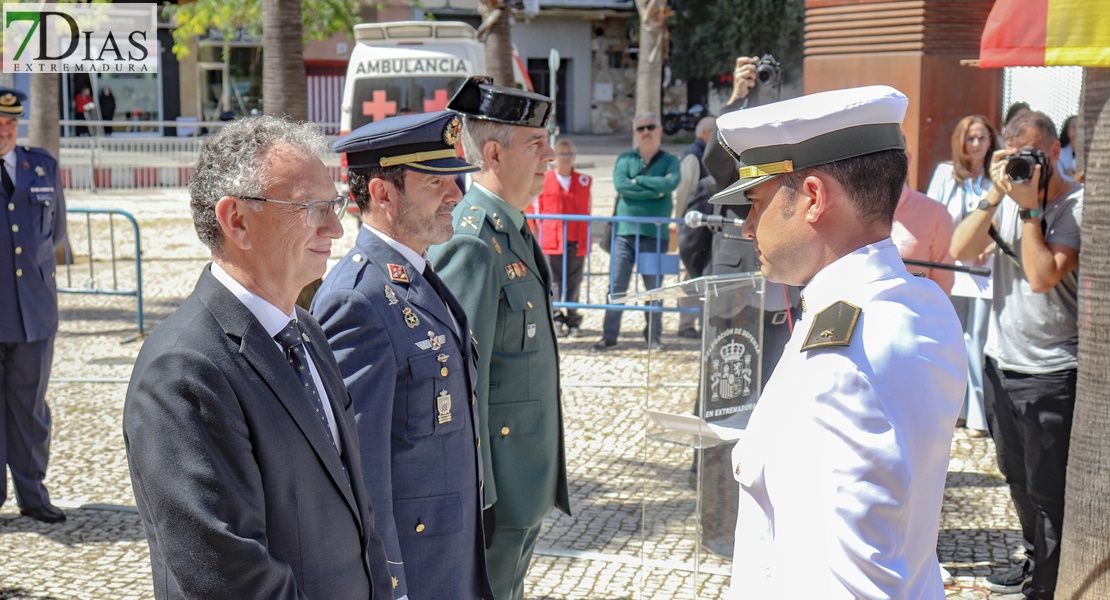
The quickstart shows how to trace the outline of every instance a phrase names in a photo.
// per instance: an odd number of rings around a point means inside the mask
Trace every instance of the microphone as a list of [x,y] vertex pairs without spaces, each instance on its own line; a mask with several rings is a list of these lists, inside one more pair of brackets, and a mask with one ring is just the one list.
[[705,227],[713,227],[718,228],[728,226],[742,227],[744,223],[743,219],[728,218],[718,215],[709,215],[696,211],[691,210],[684,215],[685,225],[692,228]]

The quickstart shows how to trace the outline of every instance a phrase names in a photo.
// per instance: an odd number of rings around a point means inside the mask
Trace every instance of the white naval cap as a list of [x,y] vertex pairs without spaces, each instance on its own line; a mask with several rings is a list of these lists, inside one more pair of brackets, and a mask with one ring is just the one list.
[[717,119],[719,143],[740,163],[739,180],[710,199],[712,204],[748,204],[743,191],[785,173],[885,150],[905,148],[900,127],[908,107],[908,98],[893,87],[878,85],[817,93],[726,114]]

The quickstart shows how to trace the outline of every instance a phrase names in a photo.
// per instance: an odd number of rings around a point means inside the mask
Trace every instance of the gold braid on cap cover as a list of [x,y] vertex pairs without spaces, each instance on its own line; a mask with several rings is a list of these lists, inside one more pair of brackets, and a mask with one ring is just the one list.
[[793,160],[784,160],[779,162],[741,167],[739,170],[739,175],[741,179],[749,179],[769,175],[775,175],[794,171]]

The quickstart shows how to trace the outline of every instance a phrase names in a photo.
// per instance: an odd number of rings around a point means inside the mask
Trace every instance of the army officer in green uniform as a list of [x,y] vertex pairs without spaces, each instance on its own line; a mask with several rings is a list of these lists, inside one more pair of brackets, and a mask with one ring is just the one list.
[[551,99],[531,93],[492,85],[486,77],[467,80],[447,107],[464,115],[462,139],[466,161],[481,167],[467,193],[453,211],[455,233],[450,241],[427,250],[441,277],[466,311],[478,349],[478,394],[481,451],[484,462],[488,573],[497,600],[521,600],[524,596],[523,583],[543,520],[554,506],[569,515],[557,347],[551,318],[550,273],[522,212],[542,189],[546,167],[554,158],[545,127],[551,110]]

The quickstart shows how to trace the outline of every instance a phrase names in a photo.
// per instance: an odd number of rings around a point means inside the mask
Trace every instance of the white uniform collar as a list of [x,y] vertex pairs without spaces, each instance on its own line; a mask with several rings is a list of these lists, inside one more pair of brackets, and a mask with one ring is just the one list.
[[367,224],[363,223],[363,227],[378,237],[384,242],[403,256],[418,272],[423,273],[427,261],[426,257],[416,253],[413,249],[397,241],[380,231]]
[[211,269],[212,275],[243,303],[264,328],[270,337],[274,337],[285,328],[290,320],[296,319],[295,310],[292,314],[287,314],[277,307],[249,290],[237,281],[216,262],[211,262]]
[[808,317],[840,300],[853,301],[845,297],[845,290],[857,290],[863,284],[894,276],[900,271],[905,272],[905,266],[891,238],[887,238],[862,247],[840,258],[818,272],[804,288],[802,292],[804,311],[804,317]]

